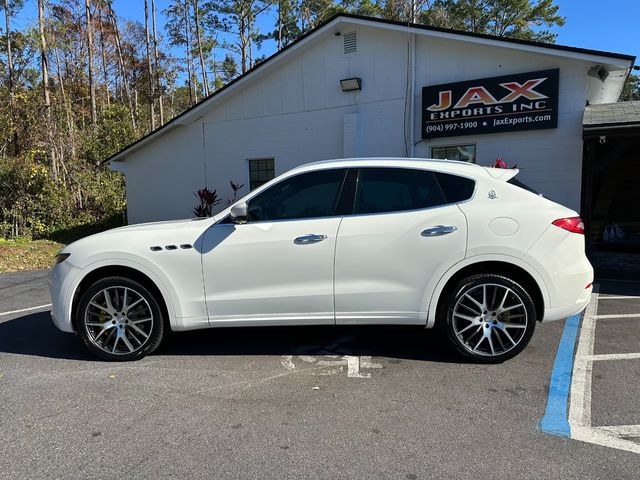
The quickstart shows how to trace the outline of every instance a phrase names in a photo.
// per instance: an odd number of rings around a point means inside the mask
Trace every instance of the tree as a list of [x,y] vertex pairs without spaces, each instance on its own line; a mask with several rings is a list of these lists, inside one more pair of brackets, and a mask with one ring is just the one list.
[[200,9],[198,4],[198,0],[194,0],[194,6],[193,4],[195,19],[196,39],[202,75],[203,84],[204,88],[205,96],[209,96],[209,87],[207,74],[205,66],[205,60],[203,52],[203,49],[200,32]]
[[167,18],[166,29],[168,34],[170,46],[184,46],[187,75],[187,83],[189,90],[189,105],[193,105],[195,96],[192,73],[193,54],[190,47],[192,34],[190,26],[190,6],[189,8],[190,0],[172,0],[171,4],[163,11]]
[[412,1],[402,0],[387,0],[378,2],[373,6],[378,9],[380,16],[387,19],[399,21],[416,23],[421,12],[431,7],[432,0],[416,0]]
[[271,6],[271,0],[211,0],[206,3],[207,11],[211,12],[208,19],[211,28],[229,33],[235,37],[234,41],[224,44],[225,47],[240,56],[240,65],[243,73],[253,67],[253,44],[260,41],[260,34],[256,22],[258,17]]
[[24,0],[4,0],[5,28],[7,59],[7,83],[9,99],[9,105],[11,118],[10,127],[12,137],[13,149],[13,154],[18,155],[18,135],[15,126],[16,121],[14,105],[14,71],[12,51],[12,35],[10,22],[11,16],[23,7]]
[[45,23],[44,0],[38,0],[38,17],[40,44],[41,62],[41,70],[43,91],[43,95],[45,111],[45,127],[47,131],[48,146],[50,151],[51,169],[54,180],[57,180],[59,172],[56,157],[56,149],[54,139],[53,124],[51,112],[51,104],[49,84],[48,52],[45,31]]
[[158,47],[158,40],[156,26],[156,15],[155,0],[152,0],[152,29],[153,35],[154,57],[155,70],[158,95],[159,106],[160,124],[164,124],[164,117],[163,94],[160,71]]
[[619,101],[627,101],[640,100],[640,76],[632,74],[630,74],[627,79],[620,97]]
[[93,51],[94,47],[93,38],[93,21],[91,11],[91,4],[90,0],[85,0],[86,18],[86,34],[87,40],[88,62],[88,74],[91,109],[91,119],[94,130],[97,126],[97,118],[96,95],[94,77],[94,70]]
[[221,66],[222,73],[221,77],[225,84],[233,80],[238,74],[238,67],[237,63],[235,59],[231,54],[227,54],[224,59]]
[[110,100],[109,79],[106,49],[106,45],[107,41],[105,37],[105,21],[103,17],[103,11],[105,7],[104,1],[99,0],[96,7],[98,15],[99,34],[101,58],[104,88],[105,94],[105,99],[107,106],[110,105]]
[[145,22],[146,57],[148,73],[149,91],[149,105],[150,115],[151,129],[155,131],[155,112],[154,108],[155,98],[155,86],[151,55],[150,35],[149,28],[149,15],[148,0],[144,0]]
[[277,43],[278,50],[292,42],[301,35],[301,31],[298,25],[298,21],[300,7],[295,0],[278,0],[276,6],[275,30],[265,37],[268,38],[273,38]]
[[183,11],[184,17],[185,41],[185,45],[187,61],[188,81],[191,95],[193,91],[193,97],[191,97],[191,104],[198,102],[197,86],[194,77],[193,54],[191,50],[192,33],[191,26],[191,13],[190,0],[184,0],[184,7]]
[[137,129],[134,106],[133,105],[133,100],[125,66],[123,55],[119,29],[116,16],[110,3],[108,3],[108,13],[110,17],[114,32],[114,37],[119,65],[128,103],[131,122],[133,130],[136,131]]
[[[555,42],[557,35],[547,29],[554,27],[564,25],[565,18],[558,14],[559,6],[554,4],[554,0],[435,0],[427,10],[423,11],[420,20],[425,24],[479,33],[551,43]],[[540,31],[541,26],[547,28]]]

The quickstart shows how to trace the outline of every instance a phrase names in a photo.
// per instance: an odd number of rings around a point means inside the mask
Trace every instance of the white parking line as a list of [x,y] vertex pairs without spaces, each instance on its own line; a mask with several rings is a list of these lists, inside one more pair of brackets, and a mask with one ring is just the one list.
[[616,426],[606,426],[594,427],[597,431],[601,431],[606,433],[610,433],[615,435],[629,437],[640,437],[640,425],[618,425]]
[[599,296],[594,291],[591,301],[586,310],[584,316],[575,357],[571,388],[569,411],[570,434],[572,439],[640,454],[640,445],[625,438],[640,436],[640,425],[592,426],[591,418],[592,369],[594,361],[635,359],[640,358],[640,353],[593,355],[596,320],[610,318],[621,318],[640,317],[640,315],[596,315],[598,306]]
[[[347,366],[347,377],[352,378],[371,378],[371,373],[362,373],[360,369],[380,369],[384,367],[381,364],[373,363],[371,357],[366,355],[359,356],[343,355],[321,355],[318,360],[316,357],[307,355],[297,355],[297,358],[309,364],[315,365],[317,367],[333,367],[331,368],[325,368],[320,371],[316,368],[312,368],[306,367],[305,370],[311,370],[314,375],[332,375],[344,371],[344,367]],[[290,371],[296,371],[297,367],[293,360],[295,355],[285,355],[281,357],[281,365],[286,369]],[[303,346],[302,350],[307,350]]]
[[590,360],[595,361],[599,361],[622,360],[629,360],[640,359],[640,353],[624,353],[620,354],[601,354],[591,355]]
[[612,296],[599,296],[599,301],[606,300],[623,300],[636,299],[640,299],[640,296],[616,296],[610,295]]
[[612,432],[605,432],[599,428],[590,427],[575,427],[571,426],[571,438],[589,443],[631,452],[640,454],[640,445],[625,439],[619,438],[612,435]]
[[17,310],[5,312],[0,313],[0,316],[4,316],[19,313],[47,308],[52,306],[52,304],[46,304],[44,305],[43,305]]
[[569,414],[569,422],[571,426],[572,437],[573,437],[574,427],[591,426],[591,395],[592,363],[589,359],[593,354],[595,326],[595,315],[597,311],[598,301],[598,297],[597,293],[593,293],[589,304],[586,309],[582,324],[574,365],[571,387],[571,396]]
[[630,318],[640,318],[640,314],[606,314],[604,315],[595,315],[596,320],[597,319],[611,319]]

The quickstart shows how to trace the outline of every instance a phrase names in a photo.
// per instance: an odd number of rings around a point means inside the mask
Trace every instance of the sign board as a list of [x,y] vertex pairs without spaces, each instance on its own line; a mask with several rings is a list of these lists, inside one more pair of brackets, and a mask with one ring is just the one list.
[[422,139],[527,130],[557,128],[558,104],[559,69],[547,70],[488,78],[477,80],[423,87],[422,92]]

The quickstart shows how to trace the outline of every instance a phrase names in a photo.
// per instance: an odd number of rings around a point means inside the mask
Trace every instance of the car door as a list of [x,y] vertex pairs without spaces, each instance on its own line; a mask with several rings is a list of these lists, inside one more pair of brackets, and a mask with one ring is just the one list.
[[450,176],[424,170],[399,168],[360,168],[358,175],[352,215],[345,216],[341,224],[336,246],[335,289],[336,324],[379,323],[425,324],[426,315],[424,302],[432,279],[438,278],[451,266],[464,258],[466,245],[466,219],[456,203],[448,202],[436,175]]
[[227,220],[208,228],[204,238],[202,259],[206,301],[211,326],[229,323],[250,325],[305,324],[334,324],[333,285],[335,242],[341,217],[336,214],[340,194],[346,173],[346,169],[328,169],[295,175],[284,179],[248,200],[247,224],[234,224]]

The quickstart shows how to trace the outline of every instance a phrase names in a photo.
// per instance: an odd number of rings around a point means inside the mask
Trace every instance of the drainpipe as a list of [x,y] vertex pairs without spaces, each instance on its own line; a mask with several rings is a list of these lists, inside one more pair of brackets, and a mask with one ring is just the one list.
[[411,39],[410,43],[411,49],[410,55],[411,61],[411,82],[410,95],[410,127],[409,136],[410,144],[409,153],[412,158],[415,156],[415,96],[416,74],[416,37],[414,33],[411,33]]

